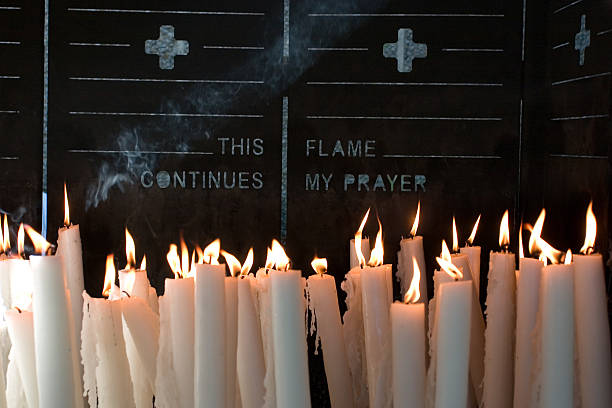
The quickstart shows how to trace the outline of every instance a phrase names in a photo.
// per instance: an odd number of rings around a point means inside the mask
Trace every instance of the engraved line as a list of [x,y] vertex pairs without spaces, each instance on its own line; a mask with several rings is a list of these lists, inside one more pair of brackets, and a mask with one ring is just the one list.
[[19,45],[22,43],[19,41],[0,41],[0,44],[7,45]]
[[397,154],[384,154],[383,157],[388,158],[430,158],[453,159],[501,159],[501,156],[491,155],[419,155]]
[[262,118],[265,116],[258,114],[220,114],[208,113],[210,114],[202,113],[174,113],[152,112],[105,112],[83,111],[70,111],[69,115],[87,115],[110,116],[159,116],[182,117],[205,117],[240,118]]
[[89,81],[106,81],[129,82],[153,82],[198,83],[209,83],[232,84],[263,84],[265,81],[245,80],[218,80],[196,79],[167,79],[145,78],[123,78],[101,77],[69,77],[70,80]]
[[284,96],[282,100],[282,135],[281,158],[281,215],[280,236],[281,242],[285,243],[287,235],[287,184],[288,162],[288,97]]
[[74,153],[87,153],[110,154],[157,154],[180,155],[213,155],[214,153],[210,152],[194,151],[196,152],[164,151],[151,151],[129,150],[103,150],[81,149],[71,149],[67,152]]
[[579,3],[583,1],[581,0],[576,0],[572,2],[553,11],[553,14],[555,14],[570,7]]
[[552,47],[553,50],[560,49],[558,48],[564,47],[570,44],[568,43],[570,42],[566,42],[562,43]]
[[264,50],[264,47],[256,46],[229,46],[209,45],[203,45],[202,48],[207,49],[222,49],[243,50]]
[[505,49],[484,48],[442,48],[442,51],[451,52],[503,52],[504,50]]
[[608,30],[604,30],[596,33],[597,36],[602,35],[612,32],[612,29],[606,29]]
[[20,76],[8,75],[0,75],[0,79],[18,79],[22,78]]
[[552,86],[568,83],[569,83],[586,79],[608,76],[612,75],[611,74],[611,72],[605,72],[603,73],[595,74],[579,77],[563,80],[552,82]]
[[606,114],[595,114],[593,115],[574,116],[564,117],[557,117],[549,119],[552,121],[577,120],[585,119],[598,118],[606,118],[610,115]]
[[370,50],[368,48],[356,47],[349,48],[349,47],[344,48],[340,47],[331,47],[327,48],[323,47],[310,47],[309,46],[308,51],[366,51]]
[[47,197],[47,186],[48,170],[47,166],[48,144],[48,108],[49,94],[48,90],[49,84],[49,17],[50,13],[49,0],[45,0],[44,7],[44,41],[43,46],[44,50],[43,65],[43,112],[42,135],[42,191],[41,214],[42,218],[41,223],[41,233],[45,238],[47,233],[48,210],[47,206],[48,202]]
[[70,42],[69,45],[74,46],[86,46],[107,47],[130,47],[131,45],[132,44],[120,43],[92,43],[74,42]]
[[283,13],[283,57],[288,59],[289,55],[289,51],[290,31],[290,0],[284,0]]
[[5,157],[0,157],[0,160],[17,160],[20,158],[16,156],[3,156]]
[[80,12],[86,12],[117,13],[130,13],[153,14],[182,14],[205,15],[224,15],[247,16],[263,16],[266,14],[261,12],[246,12],[224,11],[199,11],[177,10],[158,10],[136,9],[116,9],[94,8],[68,8],[67,11]]
[[503,83],[456,83],[434,82],[368,82],[346,81],[307,81],[306,85],[364,85],[387,86],[474,86],[497,87],[503,86]]
[[608,159],[608,157],[607,156],[587,155],[583,155],[563,154],[552,154],[548,155],[551,157],[564,158],[585,159]]
[[522,28],[521,55],[521,61],[524,61],[525,53],[525,37],[526,17],[526,0],[523,0],[522,19]]
[[367,120],[431,120],[454,121],[500,121],[504,118],[498,117],[429,117],[407,116],[335,116],[313,115],[307,115],[306,119],[344,119]]
[[19,6],[0,6],[0,10],[19,10],[22,8]]
[[452,13],[309,13],[308,17],[485,17],[487,18],[491,17],[496,18],[504,17],[504,14],[474,14]]
[[0,110],[0,113],[7,114],[18,114],[21,112],[17,110]]

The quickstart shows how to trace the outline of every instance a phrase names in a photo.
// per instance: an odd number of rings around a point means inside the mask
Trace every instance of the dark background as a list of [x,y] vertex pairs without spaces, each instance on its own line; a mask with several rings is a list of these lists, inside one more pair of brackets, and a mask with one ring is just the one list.
[[[285,47],[283,0],[252,3],[244,1],[172,2],[118,1],[50,2],[46,19],[44,2],[0,5],[0,130],[4,141],[0,158],[0,206],[15,223],[23,221],[41,228],[43,192],[48,194],[48,239],[55,242],[63,211],[62,182],[68,182],[73,222],[80,224],[83,238],[86,288],[92,296],[101,293],[105,254],[114,252],[119,265],[125,263],[123,229],[127,225],[136,241],[138,260],[146,252],[150,280],[161,295],[164,278],[172,276],[164,258],[170,242],[177,242],[182,229],[191,248],[220,236],[223,248],[243,259],[250,245],[255,248],[255,265],[262,265],[271,238],[281,238],[294,265],[308,275],[313,254],[327,257],[338,285],[348,269],[348,243],[368,206],[374,208],[382,220],[385,236],[385,262],[395,264],[400,238],[409,232],[418,199],[423,207],[419,234],[424,236],[429,280],[442,239],[451,240],[451,218],[454,213],[463,242],[480,212],[483,219],[475,242],[483,247],[481,290],[484,301],[488,252],[497,248],[499,222],[504,209],[510,209],[514,252],[521,218],[532,223],[543,206],[549,211],[543,235],[555,248],[579,250],[584,237],[584,213],[591,197],[598,221],[597,248],[609,260],[610,241],[610,53],[612,42],[611,4],[605,1],[384,1],[290,1],[289,6],[289,47]],[[201,179],[194,189],[188,176],[185,188],[142,187],[142,173],[209,171],[262,173],[262,189],[201,189]],[[426,192],[343,191],[343,174],[426,175]],[[173,25],[176,39],[189,41],[189,55],[176,57],[174,70],[160,70],[157,56],[144,54],[144,41],[158,38],[160,25]],[[414,42],[427,45],[427,57],[413,60],[412,72],[398,72],[396,60],[382,57],[382,44],[395,42],[400,28],[412,28]],[[329,153],[336,140],[376,140],[375,158],[306,157],[306,139],[320,139]],[[263,155],[222,155],[218,138],[262,139]],[[328,405],[321,357],[310,354],[313,406]],[[305,191],[305,173],[334,173],[330,191]],[[582,66],[573,44],[583,14],[591,37]],[[48,102],[45,106],[44,69],[45,37],[48,42]],[[373,219],[365,229],[372,241],[377,231]],[[287,156],[283,156],[283,123],[286,127]]]

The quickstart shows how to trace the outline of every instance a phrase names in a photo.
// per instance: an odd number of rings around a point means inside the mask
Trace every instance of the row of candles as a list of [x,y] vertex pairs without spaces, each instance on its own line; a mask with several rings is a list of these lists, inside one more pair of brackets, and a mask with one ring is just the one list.
[[[509,252],[508,212],[501,218],[499,243],[501,252],[490,252],[485,321],[478,299],[481,248],[473,245],[480,216],[465,247],[459,248],[454,219],[452,254],[443,240],[438,270],[434,271],[434,297],[428,301],[422,237],[417,235],[420,205],[409,238],[401,239],[397,274],[402,290],[402,301],[393,302],[391,265],[383,263],[382,226],[379,219],[374,247],[362,234],[369,216],[369,209],[349,246],[351,267],[340,287],[347,293],[347,311],[341,319],[334,277],[327,274],[327,260],[316,258],[311,263],[316,273],[304,279],[300,270],[290,270],[290,261],[280,243],[273,241],[265,265],[252,274],[253,252],[251,248],[243,264],[221,248],[219,239],[190,253],[181,235],[180,246],[171,244],[166,258],[175,277],[165,281],[165,293],[160,298],[148,281],[145,258],[137,268],[134,241],[126,228],[126,267],[118,273],[118,287],[113,255],[108,256],[102,298],[93,298],[83,291],[83,269],[79,226],[70,224],[68,199],[65,193],[65,226],[59,229],[57,252],[51,257],[51,244],[30,227],[19,226],[17,255],[0,259],[0,283],[6,326],[0,329],[0,337],[9,337],[10,357],[0,376],[0,403],[15,407],[151,407],[154,398],[156,407],[310,407],[306,309],[311,312],[311,330],[321,348],[332,407],[573,407],[576,400],[584,407],[612,407],[612,365],[602,256],[593,252],[597,224],[590,204],[587,211],[587,230],[581,256],[556,250],[542,238],[545,210],[530,229],[529,252],[540,259],[525,257],[519,232],[519,269],[515,268],[515,255]],[[24,229],[30,237],[38,254],[24,260]],[[4,253],[11,247],[6,216],[1,241]]]

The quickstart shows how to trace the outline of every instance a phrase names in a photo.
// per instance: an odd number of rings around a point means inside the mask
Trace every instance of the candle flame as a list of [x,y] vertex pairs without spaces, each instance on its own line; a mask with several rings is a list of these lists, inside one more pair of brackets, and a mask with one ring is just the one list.
[[416,258],[412,256],[413,266],[413,274],[411,282],[409,288],[406,293],[404,297],[404,303],[408,304],[409,303],[416,303],[420,298],[420,279],[421,273]]
[[274,266],[274,255],[271,249],[271,248],[268,247],[267,250],[267,254],[266,258],[265,267],[267,269],[272,269]]
[[210,264],[215,265],[219,264],[218,260],[220,251],[220,239],[217,238],[204,248],[204,262]]
[[311,266],[318,275],[321,276],[327,272],[328,264],[327,259],[325,258],[319,258],[315,256],[313,260],[311,262]]
[[4,243],[4,237],[2,225],[2,218],[0,215],[0,252],[5,252]]
[[481,217],[480,213],[473,227],[471,234],[467,240],[468,245],[472,245],[474,241],[477,231]]
[[133,239],[126,226],[125,231],[125,236],[126,244],[125,248],[126,252],[126,261],[127,259],[125,270],[133,269],[136,263],[135,256],[135,244]]
[[556,249],[543,239],[538,237],[535,244],[536,248],[540,250],[540,259],[544,258],[548,258],[552,264],[558,264],[563,254],[562,252]]
[[446,243],[444,239],[443,241],[442,239],[441,252],[440,258],[449,262],[453,261],[452,260],[452,258],[450,252]]
[[18,246],[18,255],[25,258],[24,245],[24,239],[25,241],[24,232],[24,227],[23,223],[21,223],[18,230],[17,240]]
[[459,251],[458,236],[456,225],[455,216],[453,216],[452,221],[452,248],[453,252],[455,253]]
[[525,258],[524,257],[524,252],[522,234],[523,226],[521,222],[521,225],[519,229],[518,239],[519,241],[519,259]]
[[499,243],[500,248],[507,249],[510,242],[509,233],[509,212],[510,211],[506,210],[503,216],[500,224]]
[[571,249],[568,249],[565,255],[564,260],[564,264],[566,265],[570,265],[572,262],[572,254]]
[[183,232],[181,230],[180,235],[180,240],[181,256],[180,261],[181,259],[181,272],[182,270],[181,276],[186,277],[189,273],[190,264],[189,262],[190,258],[189,257],[189,252],[183,236]]
[[449,276],[455,280],[459,280],[463,278],[463,274],[460,269],[455,266],[452,262],[446,260],[436,256],[436,260],[444,272],[446,272]]
[[252,246],[248,252],[247,256],[243,264],[240,272],[240,276],[243,277],[248,275],[253,265],[254,254]]
[[226,251],[222,250],[221,249],[221,254],[224,258],[229,269],[230,273],[231,276],[234,277],[241,272],[241,265],[237,258],[233,255]]
[[359,228],[355,234],[354,239],[355,250],[356,256],[358,260],[361,267],[365,266],[366,261],[361,249],[362,235],[364,227],[369,215],[370,209],[368,209],[363,218]]
[[174,244],[169,244],[169,250],[166,256],[167,261],[173,273],[174,273],[175,279],[181,278],[183,273],[181,269],[181,262],[180,258],[178,254],[178,247]]
[[114,263],[114,254],[109,254],[106,259],[106,263],[104,283],[102,295],[107,298],[109,297],[115,282],[116,271]]
[[379,225],[379,229],[376,236],[375,245],[371,252],[370,259],[368,263],[369,266],[374,267],[382,265],[384,256],[382,225],[380,219],[377,219]]
[[419,223],[420,213],[420,201],[419,201],[417,206],[417,210],[413,224],[412,228],[410,232],[410,236],[414,237],[416,236]]
[[35,252],[42,255],[46,255],[51,245],[44,237],[37,232],[29,225],[23,225],[34,246]]
[[191,275],[195,275],[195,267],[196,263],[195,258],[196,253],[195,248],[192,252],[190,268],[190,273]]
[[533,255],[537,252],[538,249],[537,242],[541,235],[546,215],[546,211],[543,207],[533,227],[526,225],[527,228],[531,233],[528,246],[529,253]]
[[67,191],[66,183],[64,181],[64,224],[67,228],[71,225],[70,220],[70,215],[68,198]]
[[596,219],[592,208],[593,204],[592,200],[589,204],[586,215],[586,229],[585,240],[580,252],[584,254],[588,254],[592,253],[595,241],[597,228]]
[[142,271],[146,271],[147,265],[146,254],[145,254],[142,259],[141,264],[139,269]]
[[11,248],[10,239],[10,234],[7,215],[5,212],[4,216],[3,235],[3,250],[7,252]]
[[274,268],[281,271],[287,271],[290,266],[290,260],[286,254],[284,249],[282,245],[274,238],[271,245],[272,256],[274,263]]

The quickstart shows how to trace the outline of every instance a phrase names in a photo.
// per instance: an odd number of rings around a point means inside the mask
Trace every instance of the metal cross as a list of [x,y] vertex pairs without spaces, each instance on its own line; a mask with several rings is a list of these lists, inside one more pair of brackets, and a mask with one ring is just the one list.
[[585,57],[585,52],[586,48],[590,46],[590,30],[586,30],[586,17],[583,13],[581,16],[581,23],[580,30],[575,36],[575,40],[574,49],[579,51],[579,65],[582,66],[584,65]]
[[402,29],[404,28],[398,30],[398,41],[395,43],[385,43],[383,46],[383,56],[387,58],[397,58],[397,68],[399,72],[412,72],[412,61],[416,58],[427,58],[427,45],[413,42],[413,33],[411,29]]
[[159,55],[159,65],[160,69],[170,70],[174,68],[174,57],[178,55],[188,55],[189,51],[189,42],[184,40],[175,40],[174,35],[174,27],[170,25],[162,25],[160,28],[160,34],[158,40],[145,40],[145,54]]

